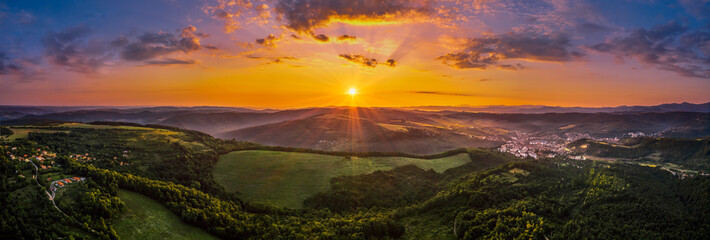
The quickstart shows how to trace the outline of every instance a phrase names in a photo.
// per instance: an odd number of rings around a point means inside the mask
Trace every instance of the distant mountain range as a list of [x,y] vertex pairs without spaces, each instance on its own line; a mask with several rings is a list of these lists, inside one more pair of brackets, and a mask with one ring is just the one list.
[[584,136],[600,138],[628,137],[630,133],[643,133],[647,135],[671,137],[700,137],[710,135],[710,103],[700,104],[681,103],[652,106],[626,106],[610,108],[571,108],[540,106],[439,107],[373,108],[329,107],[286,110],[262,110],[243,108],[215,107],[131,107],[114,108],[100,107],[52,107],[0,106],[0,125],[17,125],[55,121],[87,122],[108,121],[166,125],[201,131],[220,138],[250,141],[268,145],[295,147],[334,151],[362,151],[401,152],[417,154],[430,154],[462,147],[494,147],[520,136],[519,134],[547,139],[567,139],[571,136]]
[[561,107],[555,106],[533,105],[501,106],[503,105],[483,106],[426,106],[404,107],[402,109],[436,111],[455,111],[476,112],[499,113],[602,113],[625,112],[710,112],[710,102],[701,104],[696,104],[684,102],[682,103],[676,103],[664,104],[653,106],[629,106],[607,107],[591,108],[593,107]]

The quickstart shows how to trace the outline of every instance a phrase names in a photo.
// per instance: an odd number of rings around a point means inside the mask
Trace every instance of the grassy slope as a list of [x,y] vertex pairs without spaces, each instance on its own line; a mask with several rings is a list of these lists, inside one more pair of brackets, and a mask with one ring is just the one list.
[[118,194],[119,198],[126,203],[126,213],[120,218],[114,220],[114,227],[119,236],[123,239],[217,239],[200,229],[189,225],[182,222],[177,215],[173,214],[165,207],[159,203],[147,197],[140,194],[124,190],[120,190]]
[[318,154],[270,151],[237,151],[221,156],[215,167],[214,176],[216,181],[230,191],[240,192],[243,199],[251,201],[266,201],[282,206],[296,208],[302,207],[302,201],[316,193],[330,190],[330,179],[337,176],[365,174],[380,170],[387,170],[404,165],[413,164],[425,170],[432,169],[439,172],[468,163],[470,160],[467,154],[460,154],[443,158],[430,160],[399,157],[388,157],[348,158],[344,157]]

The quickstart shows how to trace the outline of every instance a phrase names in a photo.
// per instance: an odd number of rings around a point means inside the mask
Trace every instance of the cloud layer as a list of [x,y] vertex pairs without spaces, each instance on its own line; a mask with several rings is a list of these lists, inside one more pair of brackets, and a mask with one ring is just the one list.
[[141,61],[167,55],[177,52],[182,52],[187,54],[201,49],[200,38],[205,36],[204,34],[198,33],[196,27],[190,25],[180,30],[180,36],[165,32],[151,33],[146,33],[140,36],[137,41],[126,45],[122,48],[120,55],[122,59],[130,61]]
[[621,60],[628,58],[632,58],[643,64],[656,66],[662,69],[675,72],[683,76],[702,78],[710,78],[710,32],[702,31],[689,32],[687,27],[675,21],[672,21],[666,24],[656,26],[650,29],[639,29],[635,30],[625,37],[616,38],[609,41],[591,46],[591,49],[601,52],[612,54]]
[[383,62],[378,62],[378,60],[374,58],[369,58],[361,55],[353,54],[355,55],[347,54],[341,54],[338,56],[352,63],[354,63],[365,67],[369,67],[373,68],[377,66],[378,65],[383,65],[391,67],[395,67],[397,65],[397,61],[393,59],[389,59]]
[[285,26],[290,29],[300,33],[308,33],[313,32],[314,28],[326,26],[332,22],[337,21],[354,21],[365,22],[369,21],[380,22],[388,21],[409,20],[430,14],[433,1],[425,0],[280,0],[276,5],[275,10],[282,18],[285,22]]
[[84,25],[80,25],[75,27],[71,27],[59,32],[48,32],[41,41],[44,47],[44,55],[47,61],[53,65],[71,71],[89,74],[96,73],[98,69],[104,65],[106,61],[110,60],[113,55],[106,47],[108,47],[98,41],[90,41],[87,37],[91,29]]
[[491,36],[486,36],[470,39],[463,45],[465,46],[462,50],[444,55],[436,58],[445,64],[458,69],[465,69],[470,68],[485,69],[489,66],[493,65],[497,65],[502,68],[509,69],[515,68],[510,65],[503,64],[499,65],[498,62],[502,60],[514,59],[555,62],[564,62],[581,59],[584,55],[581,51],[576,49],[571,43],[570,39],[566,34],[558,33],[543,35],[538,35],[526,33],[510,33]]

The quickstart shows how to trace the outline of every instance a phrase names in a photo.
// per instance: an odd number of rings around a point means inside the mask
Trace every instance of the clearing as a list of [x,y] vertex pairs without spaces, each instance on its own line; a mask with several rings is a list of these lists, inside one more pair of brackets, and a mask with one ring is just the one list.
[[431,169],[440,173],[448,169],[460,166],[471,161],[468,155],[464,153],[452,156],[436,159],[421,159],[402,157],[368,157],[364,158],[335,156],[319,154],[275,151],[250,150],[246,151],[236,151],[220,156],[219,160],[215,166],[214,175],[216,182],[224,186],[227,191],[240,193],[241,198],[248,201],[262,201],[285,207],[296,208],[302,207],[303,200],[319,192],[327,191],[331,188],[330,179],[337,176],[367,174],[379,170],[389,170],[399,166],[413,164],[425,170]]
[[125,239],[218,239],[210,235],[203,230],[185,223],[176,215],[171,212],[165,207],[156,201],[145,196],[134,192],[119,189],[118,196],[126,205],[126,211],[121,217],[114,220],[113,225],[120,238]]

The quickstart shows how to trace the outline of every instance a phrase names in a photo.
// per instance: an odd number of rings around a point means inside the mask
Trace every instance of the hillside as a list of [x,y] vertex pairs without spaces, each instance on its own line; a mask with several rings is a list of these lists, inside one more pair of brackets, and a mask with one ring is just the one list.
[[[571,239],[586,237],[604,239],[617,237],[639,239],[651,238],[700,239],[710,233],[708,219],[710,180],[705,172],[685,170],[680,176],[672,169],[634,161],[588,161],[570,160],[562,156],[531,161],[488,149],[464,149],[427,156],[418,156],[401,153],[362,153],[328,152],[298,148],[268,147],[252,143],[217,139],[203,133],[166,126],[110,123],[83,124],[77,123],[55,123],[35,126],[12,126],[27,132],[0,145],[1,188],[9,197],[0,199],[0,204],[10,207],[1,212],[3,221],[1,235],[14,239],[27,238],[68,238],[115,239],[139,229],[157,233],[160,228],[178,225],[176,219],[135,226],[132,221],[114,222],[110,220],[149,217],[129,214],[135,199],[118,193],[128,190],[143,195],[162,205],[183,222],[223,239],[304,239],[325,238],[348,239],[425,239],[530,238]],[[613,146],[611,154],[618,149],[650,149],[661,153],[642,158],[658,158],[679,169],[698,167],[707,153],[708,139],[634,138]],[[61,187],[53,199],[58,209],[47,199],[58,178],[70,186]],[[591,149],[591,139],[572,142],[569,147]],[[285,208],[269,203],[269,199],[284,202],[299,209]],[[154,211],[158,207],[154,204],[145,213],[165,215]],[[385,128],[379,123],[370,123],[371,127]],[[16,216],[29,216],[20,222]],[[317,115],[323,119],[333,115]]]
[[594,156],[603,158],[607,158],[638,161],[658,164],[669,163],[682,165],[693,169],[700,170],[710,171],[710,138],[685,139],[669,138],[645,138],[639,138],[625,139],[619,144],[612,144],[585,139],[583,139],[570,143],[568,146],[572,154]]
[[227,131],[274,123],[297,119],[301,119],[325,113],[325,109],[305,109],[303,110],[292,110],[273,112],[251,112],[247,113],[237,112],[205,113],[184,113],[173,116],[160,121],[161,124],[182,128],[196,130],[208,133],[214,135]]
[[207,239],[212,240],[219,239],[208,234],[203,230],[187,224],[181,221],[179,217],[171,212],[164,206],[154,200],[140,194],[124,190],[120,190],[117,195],[126,205],[126,211],[120,218],[111,220],[115,225],[117,235],[123,239],[163,239],[167,240],[178,239]]
[[666,113],[558,113],[534,114],[502,114],[480,113],[449,113],[444,116],[465,125],[480,125],[521,131],[541,135],[564,135],[564,133],[584,133],[597,137],[622,137],[631,132],[643,132],[647,134],[654,134],[671,137],[702,137],[710,135],[710,113],[680,112],[668,112]]
[[[415,154],[431,154],[463,147],[491,147],[496,146],[502,142],[475,139],[448,129],[444,129],[433,125],[428,126],[417,122],[397,122],[393,124],[391,117],[378,116],[373,118],[355,117],[351,115],[335,114],[327,114],[301,119],[231,131],[218,135],[223,138],[255,142],[266,145],[282,146],[332,151],[361,152],[399,152]],[[424,122],[430,120],[424,118]]]
[[590,161],[561,161],[557,160],[505,164],[495,169],[471,174],[456,180],[427,201],[397,210],[396,218],[407,226],[403,239],[512,239],[516,238],[539,239],[702,239],[710,233],[710,178],[704,177],[681,179],[659,169],[623,164],[608,164]]

